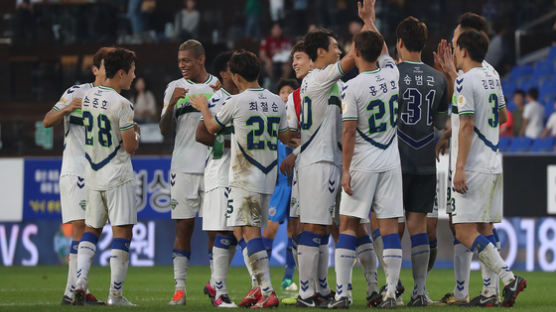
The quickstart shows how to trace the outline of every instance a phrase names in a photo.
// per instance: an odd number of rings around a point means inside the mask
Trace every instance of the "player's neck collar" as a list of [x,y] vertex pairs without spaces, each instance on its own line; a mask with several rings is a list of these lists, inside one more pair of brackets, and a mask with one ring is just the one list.
[[361,73],[367,74],[371,74],[379,72],[381,69],[382,68],[377,68],[377,69],[369,71],[365,71]]
[[246,91],[261,91],[265,89],[261,87],[262,88],[247,88]]
[[199,83],[193,81],[189,79],[186,79],[187,82],[191,84],[208,84],[212,78],[212,75],[210,73],[206,73],[208,74],[207,80],[205,82]]
[[405,60],[403,61],[402,62],[402,63],[406,63],[420,65],[425,64],[421,61],[418,62]]
[[110,87],[105,86],[101,85],[100,84],[99,88],[107,90],[111,90],[116,92],[116,90]]
[[231,94],[226,90],[222,87],[221,89],[223,93],[229,96],[231,96]]

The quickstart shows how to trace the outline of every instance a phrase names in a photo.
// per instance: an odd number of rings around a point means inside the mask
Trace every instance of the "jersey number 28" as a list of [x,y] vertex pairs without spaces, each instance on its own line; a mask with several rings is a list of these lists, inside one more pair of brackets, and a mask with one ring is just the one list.
[[[111,147],[112,145],[111,124],[109,119],[105,114],[101,114],[96,117],[98,132],[98,140],[100,145],[104,147]],[[83,111],[83,123],[85,130],[85,145],[93,145],[94,139],[94,135],[93,131],[95,118],[90,111]]]

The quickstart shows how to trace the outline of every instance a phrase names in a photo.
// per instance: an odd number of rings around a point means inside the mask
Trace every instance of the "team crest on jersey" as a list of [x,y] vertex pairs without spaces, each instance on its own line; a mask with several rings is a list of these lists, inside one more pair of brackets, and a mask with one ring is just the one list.
[[347,111],[346,110],[347,105],[346,102],[342,102],[342,108],[341,106],[342,112],[343,112]]
[[178,201],[174,199],[171,199],[170,204],[172,210],[175,209],[178,204]]
[[275,216],[276,214],[276,209],[277,211],[276,207],[272,206],[270,207],[269,208],[269,215],[271,216]]
[[81,200],[79,204],[82,210],[86,210],[86,200]]
[[457,100],[458,106],[464,105],[465,103],[465,97],[463,95],[459,95],[458,99]]

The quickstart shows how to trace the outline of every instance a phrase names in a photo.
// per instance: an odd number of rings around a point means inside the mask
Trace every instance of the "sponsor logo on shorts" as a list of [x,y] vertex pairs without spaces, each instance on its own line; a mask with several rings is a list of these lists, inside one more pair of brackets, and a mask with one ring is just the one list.
[[171,199],[170,204],[172,210],[175,209],[178,204],[178,201],[174,199]]

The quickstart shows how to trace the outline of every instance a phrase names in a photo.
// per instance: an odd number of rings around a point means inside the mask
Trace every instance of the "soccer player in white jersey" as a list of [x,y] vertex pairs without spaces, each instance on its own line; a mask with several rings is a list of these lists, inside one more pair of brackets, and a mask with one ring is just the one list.
[[208,100],[199,96],[192,97],[193,106],[203,113],[205,125],[210,133],[216,133],[231,122],[234,128],[231,146],[231,162],[229,176],[230,193],[227,225],[241,229],[242,235],[246,241],[250,261],[259,286],[260,292],[258,300],[252,302],[254,308],[268,308],[278,306],[279,302],[271,283],[269,269],[269,258],[262,242],[260,229],[267,224],[268,205],[277,178],[277,140],[289,142],[290,133],[287,129],[285,108],[280,97],[260,87],[257,81],[260,70],[260,62],[253,53],[242,50],[235,52],[230,59],[229,64],[234,82],[241,92],[227,100],[217,115],[213,116],[208,107]]
[[[302,307],[326,306],[333,296],[328,285],[328,239],[327,226],[331,225],[335,210],[337,189],[340,183],[341,149],[340,145],[341,117],[338,80],[354,66],[353,51],[349,52],[343,59],[339,60],[340,52],[337,41],[331,33],[325,30],[317,30],[308,33],[304,38],[305,50],[313,62],[314,68],[303,80],[300,88],[301,108],[300,120],[301,136],[301,147],[296,164],[298,171],[300,221],[303,227],[298,246],[299,296],[296,305]],[[365,22],[364,31],[370,27],[371,1],[365,0],[362,6],[358,3],[360,16]],[[317,276],[317,284],[313,281]]]
[[[173,298],[168,304],[173,305],[186,305],[186,283],[187,271],[191,254],[191,237],[193,233],[195,218],[201,207],[204,193],[203,178],[208,151],[208,147],[195,141],[195,134],[201,114],[191,106],[189,99],[191,95],[202,95],[210,99],[214,92],[213,87],[218,83],[218,79],[207,72],[205,68],[205,52],[201,43],[195,40],[188,40],[180,45],[178,52],[178,65],[183,77],[169,83],[165,91],[162,115],[159,125],[162,134],[166,136],[176,132],[171,164],[170,180],[171,188],[171,217],[176,220],[176,235],[172,252],[174,270],[175,290]],[[206,291],[212,299],[215,292],[208,282]],[[209,236],[209,258],[212,258],[212,244],[214,236]],[[210,260],[212,272],[212,259]]]
[[[64,146],[60,179],[60,197],[62,209],[62,223],[72,225],[72,240],[69,257],[67,282],[61,305],[72,304],[74,297],[78,245],[85,229],[85,214],[87,194],[87,184],[85,180],[85,170],[87,163],[85,159],[85,138],[82,118],[81,103],[83,96],[90,88],[99,86],[103,83],[106,77],[103,61],[104,56],[111,48],[103,47],[97,51],[93,57],[92,71],[95,77],[95,82],[85,84],[75,85],[67,89],[60,99],[44,117],[43,123],[46,128],[59,124],[63,119],[64,127]],[[86,304],[103,304],[88,292],[85,299]]]
[[[456,283],[453,292],[446,294],[439,302],[449,304],[467,304],[469,301],[469,281],[471,261],[473,253],[469,249],[462,245],[458,239],[454,236],[454,271]],[[463,72],[456,69],[452,52],[450,47],[445,40],[441,40],[438,51],[435,54],[435,60],[441,67],[448,81],[448,86],[453,89],[456,80]],[[452,48],[456,45],[457,40],[462,32],[468,30],[474,30],[482,32],[486,34],[488,30],[488,25],[485,19],[477,14],[468,12],[460,16],[458,24],[454,31],[452,42]],[[489,272],[488,268],[481,263],[481,271],[483,278],[483,288],[482,292],[489,293],[494,291],[498,293],[499,283],[497,275],[492,272]],[[496,90],[500,109],[505,107],[505,100],[500,83],[500,77],[496,70],[483,59],[482,66],[488,70],[495,78],[494,82],[497,86]],[[452,133],[451,129],[447,129],[440,139],[436,146],[437,154],[447,150]],[[493,241],[498,248],[500,248],[500,244],[496,230],[491,223],[489,226],[494,233],[487,238]],[[506,121],[506,113],[500,112],[499,117],[501,125]],[[480,295],[472,300],[471,304],[480,304],[481,300]],[[447,213],[451,216],[453,208],[452,205],[447,205]],[[455,163],[455,159],[456,155],[450,154],[450,163]],[[452,179],[453,171],[449,169],[449,175],[448,180]],[[448,198],[453,194],[453,190],[448,190]],[[455,233],[452,222],[450,221],[451,231]],[[457,109],[452,109],[452,113],[457,114]],[[502,220],[493,220],[497,223]]]
[[402,177],[396,130],[399,73],[394,61],[387,53],[387,48],[382,37],[374,27],[374,31],[367,31],[357,34],[354,39],[355,61],[360,73],[357,77],[347,82],[342,93],[343,120],[344,124],[342,140],[343,144],[343,171],[342,184],[343,188],[340,205],[340,234],[336,248],[335,258],[337,289],[335,300],[329,304],[329,308],[349,308],[349,299],[346,291],[351,283],[351,272],[356,252],[356,244],[359,234],[357,230],[361,221],[369,218],[370,210],[374,211],[378,220],[384,246],[383,257],[387,282],[387,291],[378,306],[382,308],[396,308],[395,292],[399,277],[402,253],[400,239],[398,235],[398,217],[403,216],[402,187]]
[[[453,111],[457,108],[457,115],[452,113],[452,128],[451,151],[455,161],[451,165],[454,172],[453,183],[454,190],[452,219],[455,229],[457,239],[465,246],[477,255],[482,264],[501,279],[504,285],[502,306],[511,307],[515,302],[516,297],[526,286],[526,280],[513,274],[500,255],[493,240],[486,237],[493,235],[491,222],[500,222],[502,215],[502,165],[498,150],[500,114],[506,114],[505,107],[500,104],[498,98],[500,85],[496,83],[497,77],[481,65],[488,48],[488,39],[485,34],[474,30],[468,30],[459,34],[454,51],[457,69],[465,72],[455,80]],[[472,305],[491,306],[498,306],[498,295],[495,289],[481,293],[479,302]]]
[[[238,307],[229,297],[227,286],[227,272],[236,250],[238,242],[233,233],[233,228],[226,225],[226,213],[228,206],[228,195],[230,190],[228,186],[228,175],[230,164],[230,137],[233,127],[226,127],[215,135],[208,132],[202,119],[196,130],[196,140],[210,147],[207,164],[205,169],[204,178],[205,195],[203,202],[203,212],[207,217],[203,218],[203,230],[216,232],[212,253],[214,265],[211,277],[211,285],[216,291],[213,302],[214,306],[224,308]],[[213,63],[213,71],[223,86],[210,98],[209,108],[212,114],[216,115],[222,108],[225,101],[232,95],[237,94],[238,90],[233,81],[228,62],[232,54],[231,50],[217,55]]]
[[133,120],[133,104],[119,94],[122,89],[129,90],[135,75],[135,52],[121,48],[116,48],[106,54],[104,61],[106,80],[101,86],[93,88],[85,94],[82,103],[85,144],[85,157],[88,163],[86,171],[86,180],[88,184],[88,194],[86,214],[86,229],[79,244],[75,304],[80,305],[84,304],[90,266],[96,250],[96,243],[108,219],[112,227],[113,239],[110,260],[111,275],[109,295],[106,304],[111,305],[134,305],[121,296],[129,262],[129,248],[132,236],[133,225],[137,223],[137,211],[135,195],[135,174],[132,167],[131,156],[136,150],[139,144],[140,130]]

